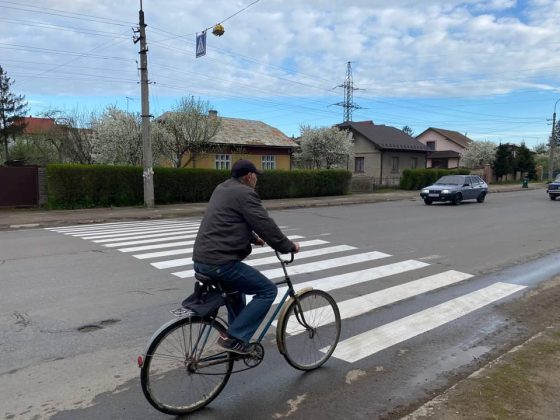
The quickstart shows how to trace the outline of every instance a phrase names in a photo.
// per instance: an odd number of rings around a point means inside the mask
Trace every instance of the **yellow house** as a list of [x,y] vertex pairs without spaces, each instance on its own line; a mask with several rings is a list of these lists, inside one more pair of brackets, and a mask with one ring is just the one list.
[[[230,169],[234,162],[240,159],[246,159],[252,161],[258,169],[267,170],[277,169],[290,171],[292,162],[292,154],[298,146],[293,140],[277,129],[260,121],[224,117],[220,117],[220,127],[218,133],[209,141],[219,146],[217,152],[200,154],[196,157],[196,161],[191,161],[184,167],[214,169]],[[217,111],[209,110],[210,116],[217,117]],[[187,153],[183,158],[183,163],[190,161]]]

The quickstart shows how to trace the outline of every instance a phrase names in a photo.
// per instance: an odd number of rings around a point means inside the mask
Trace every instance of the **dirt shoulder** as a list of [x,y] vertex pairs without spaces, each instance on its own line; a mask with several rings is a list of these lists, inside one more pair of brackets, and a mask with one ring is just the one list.
[[504,304],[501,309],[511,317],[512,321],[522,326],[525,331],[525,335],[530,337],[466,378],[461,380],[445,392],[403,418],[407,420],[428,419],[438,420],[471,419],[555,419],[559,417],[560,409],[560,277],[556,277],[515,302]]

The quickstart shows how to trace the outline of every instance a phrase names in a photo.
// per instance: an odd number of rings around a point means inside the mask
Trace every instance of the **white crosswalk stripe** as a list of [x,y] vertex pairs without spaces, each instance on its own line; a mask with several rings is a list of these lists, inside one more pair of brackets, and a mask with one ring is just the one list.
[[[454,270],[438,272],[437,267],[425,261],[411,259],[383,264],[382,260],[397,257],[380,251],[362,252],[353,246],[333,244],[326,240],[307,238],[303,235],[289,235],[290,240],[299,240],[303,250],[296,255],[296,260],[286,268],[296,289],[313,288],[331,292],[346,289],[345,293],[360,285],[365,286],[374,281],[406,274],[407,281],[369,293],[359,292],[352,297],[337,302],[343,324],[357,317],[366,316],[374,310],[392,304],[404,304],[405,300],[430,292],[434,293],[446,287],[450,287],[473,277],[469,274]],[[177,267],[188,267],[182,271],[171,272],[174,276],[184,279],[193,279],[192,258],[193,247],[199,225],[199,220],[158,220],[156,221],[120,222],[91,225],[81,225],[46,229],[90,241],[104,247],[111,248],[130,255],[139,260],[162,260],[149,263],[152,267],[165,270]],[[346,362],[352,363],[386,349],[396,344],[427,332],[519,291],[526,287],[504,283],[497,283],[475,291],[351,337],[340,342],[333,356]],[[274,250],[267,246],[255,248],[245,263],[251,266],[271,266],[260,271],[271,280],[284,278],[284,273],[275,256],[266,256]],[[288,332],[295,335],[303,331],[299,325],[288,325]],[[278,305],[288,288],[279,286],[278,296],[274,303]],[[312,280],[298,281],[299,275],[304,275]],[[348,255],[333,257],[342,251]],[[327,323],[332,321],[326,317],[322,322]],[[252,296],[247,296],[247,302],[251,302]],[[335,269],[337,274],[328,274]],[[309,262],[301,262],[307,259],[314,260]],[[311,318],[315,313],[307,313]]]
[[[298,252],[298,260],[339,252],[347,251],[356,249],[355,247],[344,245],[338,245],[340,246],[335,246],[323,248],[317,250]],[[155,263],[151,263],[151,265],[157,268],[170,268],[182,266],[188,266],[193,264],[192,258],[183,258]],[[276,256],[272,257],[268,257],[259,259],[251,259],[244,261],[247,265],[254,266],[258,266],[272,264],[277,261],[278,261]],[[189,276],[190,277],[194,276],[194,272]]]
[[[150,253],[138,254],[133,255],[135,258],[142,259],[160,258],[162,257],[175,255],[188,254],[192,253],[193,248],[181,248],[179,249],[166,251],[154,252]],[[326,244],[328,243],[328,241],[320,240],[312,240],[300,242],[300,247],[305,247]],[[266,247],[253,249],[251,254],[252,256],[275,251],[268,246]]]
[[389,347],[445,324],[496,301],[525,288],[526,286],[516,285],[498,282],[487,287],[443,303],[352,337],[339,343],[333,354],[334,357],[350,362],[355,362]]

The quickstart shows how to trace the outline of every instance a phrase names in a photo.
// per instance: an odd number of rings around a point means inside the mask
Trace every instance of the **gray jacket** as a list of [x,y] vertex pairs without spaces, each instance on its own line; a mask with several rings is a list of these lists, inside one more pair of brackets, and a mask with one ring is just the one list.
[[230,178],[217,186],[212,195],[209,202],[195,241],[193,253],[193,261],[213,265],[221,265],[234,261],[241,261],[251,253],[251,243],[255,243],[256,238],[253,231],[275,250],[284,253],[288,253],[294,249],[294,244],[282,232],[263,206],[257,193],[250,187],[242,183],[237,178]]

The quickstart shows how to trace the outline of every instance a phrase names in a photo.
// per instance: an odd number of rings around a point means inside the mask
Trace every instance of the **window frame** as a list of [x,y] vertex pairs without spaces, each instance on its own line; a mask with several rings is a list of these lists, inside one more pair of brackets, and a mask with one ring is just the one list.
[[[359,156],[354,158],[354,173],[365,173],[365,157],[361,156]],[[360,164],[357,163],[361,162],[360,163]]]
[[261,158],[261,166],[263,170],[275,170],[276,168],[276,155],[262,155]]
[[216,154],[215,157],[215,169],[220,170],[227,170],[231,169],[231,159],[232,155],[230,154]]

